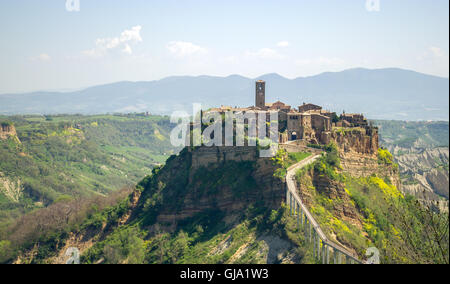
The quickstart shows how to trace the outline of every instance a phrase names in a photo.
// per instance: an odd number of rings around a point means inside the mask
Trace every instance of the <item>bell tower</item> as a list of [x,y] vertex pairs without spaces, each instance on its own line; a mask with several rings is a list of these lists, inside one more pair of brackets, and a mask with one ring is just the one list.
[[260,81],[256,81],[256,89],[255,102],[255,106],[260,108],[263,109],[265,108],[265,81],[259,80]]

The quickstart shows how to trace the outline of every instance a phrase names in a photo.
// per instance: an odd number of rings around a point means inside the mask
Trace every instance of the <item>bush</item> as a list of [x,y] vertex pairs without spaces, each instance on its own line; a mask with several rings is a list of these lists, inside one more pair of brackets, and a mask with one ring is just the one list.
[[322,145],[314,144],[309,143],[308,145],[307,143],[307,147],[318,149],[323,149],[323,146]]
[[393,156],[387,149],[379,148],[378,151],[378,161],[380,164],[384,164],[391,165],[394,163],[394,159]]

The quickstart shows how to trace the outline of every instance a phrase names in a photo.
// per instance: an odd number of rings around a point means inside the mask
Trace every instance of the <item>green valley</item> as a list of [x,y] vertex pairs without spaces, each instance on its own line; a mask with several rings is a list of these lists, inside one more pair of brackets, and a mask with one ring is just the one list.
[[3,130],[0,137],[0,224],[4,225],[28,212],[45,207],[56,202],[65,201],[80,197],[103,196],[125,187],[130,187],[150,173],[153,168],[164,163],[169,156],[179,151],[168,142],[171,125],[168,117],[150,116],[143,114],[130,114],[128,115],[99,115],[95,116],[67,115],[43,116],[20,116],[0,117]]

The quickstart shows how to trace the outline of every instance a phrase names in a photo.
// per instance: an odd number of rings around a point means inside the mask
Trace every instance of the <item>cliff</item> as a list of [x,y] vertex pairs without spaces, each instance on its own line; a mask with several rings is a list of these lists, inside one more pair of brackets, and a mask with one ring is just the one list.
[[354,153],[372,155],[376,155],[379,145],[378,129],[369,127],[362,128],[358,127],[352,128],[334,127],[331,136],[332,141],[337,145],[341,152],[346,153]]
[[242,213],[249,205],[258,203],[262,207],[277,209],[281,204],[285,195],[284,183],[273,177],[275,166],[270,158],[259,158],[257,147],[200,147],[193,149],[185,148],[180,154],[169,159],[166,165],[160,171],[156,170],[151,177],[147,178],[139,185],[144,189],[135,214],[145,219],[147,225],[157,224],[165,224],[167,228],[174,229],[178,223],[199,213],[211,210],[218,210],[230,216],[236,213]]
[[402,186],[399,173],[396,167],[383,165],[380,166],[380,162],[378,158],[379,140],[378,129],[367,127],[365,128],[334,128],[332,134],[333,141],[336,145],[339,151],[339,156],[341,163],[341,171],[354,177],[368,177],[375,174],[379,176],[388,177],[391,181],[400,190]]
[[[287,226],[287,212],[282,205],[285,199],[285,183],[273,176],[277,167],[270,158],[259,158],[258,147],[199,147],[197,148],[186,148],[177,155],[170,158],[164,167],[154,170],[152,175],[143,180],[137,187],[141,194],[127,221],[114,229],[104,241],[98,242],[84,253],[82,262],[89,263],[105,262],[110,263],[294,263],[306,261],[304,252],[299,249],[299,237],[294,238],[295,222]],[[144,251],[146,256],[145,260],[130,254],[113,259],[108,251],[113,250],[111,238],[142,238],[142,234],[147,239]],[[126,237],[120,232],[126,232]]]
[[20,143],[20,142],[17,136],[16,130],[13,124],[8,122],[1,122],[0,125],[0,140],[5,140],[9,138],[9,137],[13,137],[15,139]]
[[449,173],[448,169],[449,159],[449,151],[447,147],[425,148],[404,148],[399,146],[391,148],[395,155],[396,162],[399,164],[400,174],[402,178],[402,190],[406,193],[413,195],[426,205],[443,212],[448,212],[449,202]]

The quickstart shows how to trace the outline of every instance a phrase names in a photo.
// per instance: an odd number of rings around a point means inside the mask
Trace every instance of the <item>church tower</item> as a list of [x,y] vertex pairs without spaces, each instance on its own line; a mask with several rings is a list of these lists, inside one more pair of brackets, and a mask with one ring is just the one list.
[[256,89],[255,102],[255,106],[260,108],[263,109],[265,108],[265,81],[260,80],[256,82]]

